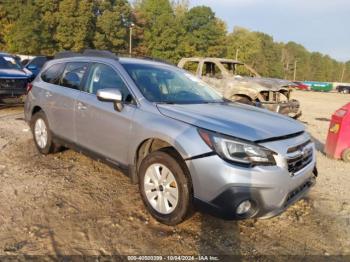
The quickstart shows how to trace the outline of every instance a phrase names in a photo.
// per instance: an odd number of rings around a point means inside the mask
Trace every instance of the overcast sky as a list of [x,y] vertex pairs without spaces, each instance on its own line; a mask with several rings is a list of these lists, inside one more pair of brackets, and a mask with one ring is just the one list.
[[275,40],[285,42],[294,41],[303,45],[310,51],[318,51],[322,53],[327,54],[340,61],[346,61],[350,60],[350,0],[190,0],[191,6],[198,5],[206,5],[211,7],[218,17],[222,19],[227,23],[229,32],[236,26],[242,26],[254,31],[260,31],[272,35]]

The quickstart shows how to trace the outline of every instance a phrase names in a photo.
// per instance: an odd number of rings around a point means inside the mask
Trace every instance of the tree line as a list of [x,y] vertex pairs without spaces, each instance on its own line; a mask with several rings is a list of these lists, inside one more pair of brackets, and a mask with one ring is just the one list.
[[332,81],[339,81],[350,82],[350,61],[342,63],[326,55],[316,52],[310,52],[301,45],[294,42],[283,43],[274,41],[272,37],[264,33],[251,31],[244,28],[236,27],[232,32],[228,32],[225,23],[217,17],[210,7],[204,6],[189,7],[188,0],[136,0],[131,4],[126,0],[1,0],[0,5],[0,50],[15,53],[38,55],[53,55],[59,51],[65,50],[78,51],[89,48],[108,50],[121,54],[128,52],[130,27],[133,26],[133,54],[154,57],[177,63],[181,57],[199,56],[237,58],[255,68],[261,75],[287,79],[293,79],[295,72],[297,80]]

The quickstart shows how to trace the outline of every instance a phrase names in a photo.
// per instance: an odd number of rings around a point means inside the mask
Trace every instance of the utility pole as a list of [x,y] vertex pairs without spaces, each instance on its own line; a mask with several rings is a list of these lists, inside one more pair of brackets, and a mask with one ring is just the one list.
[[238,60],[239,48],[237,48],[236,51],[235,60]]
[[342,84],[345,72],[345,67],[346,69],[345,64],[344,62],[343,67],[340,81]]
[[131,57],[132,51],[132,34],[133,28],[135,25],[135,24],[131,22],[129,25],[129,53]]
[[293,81],[296,81],[296,75],[297,65],[297,61],[295,58],[294,67],[294,72]]

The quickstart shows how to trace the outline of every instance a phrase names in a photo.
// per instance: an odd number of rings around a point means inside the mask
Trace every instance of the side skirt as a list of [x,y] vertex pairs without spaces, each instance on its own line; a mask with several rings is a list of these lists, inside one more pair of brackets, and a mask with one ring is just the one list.
[[87,156],[96,161],[101,162],[113,168],[117,169],[127,176],[131,179],[132,183],[137,183],[137,176],[135,171],[135,167],[132,165],[126,165],[114,160],[108,158],[91,150],[72,142],[57,136],[57,135],[53,134],[53,142],[62,146],[83,154]]

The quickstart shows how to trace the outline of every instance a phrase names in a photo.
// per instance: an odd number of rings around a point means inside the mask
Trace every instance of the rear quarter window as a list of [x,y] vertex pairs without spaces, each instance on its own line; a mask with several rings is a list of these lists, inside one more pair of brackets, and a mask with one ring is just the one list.
[[64,69],[65,67],[65,63],[59,63],[51,66],[47,69],[41,74],[41,79],[45,82],[58,85]]
[[88,63],[84,62],[68,62],[64,70],[64,71],[60,84],[62,86],[73,89],[80,90],[80,86],[86,72],[88,68]]

